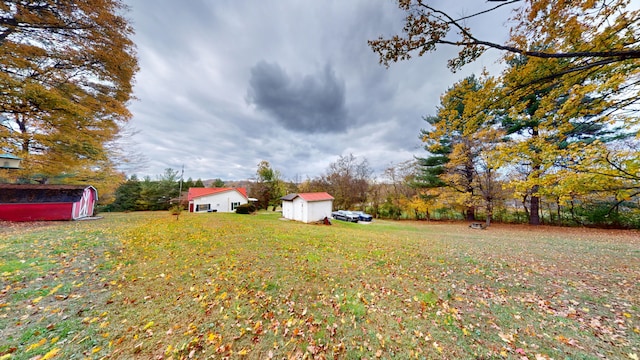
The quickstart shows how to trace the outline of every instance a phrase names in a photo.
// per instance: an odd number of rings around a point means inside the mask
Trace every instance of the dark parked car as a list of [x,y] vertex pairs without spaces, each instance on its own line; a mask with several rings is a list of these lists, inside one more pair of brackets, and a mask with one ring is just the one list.
[[341,220],[351,222],[358,222],[359,217],[358,214],[356,214],[350,211],[340,210],[336,211],[335,211],[331,214],[333,218],[337,220]]
[[353,211],[353,213],[358,215],[359,221],[371,222],[373,217],[372,216],[372,215],[365,213],[362,211]]

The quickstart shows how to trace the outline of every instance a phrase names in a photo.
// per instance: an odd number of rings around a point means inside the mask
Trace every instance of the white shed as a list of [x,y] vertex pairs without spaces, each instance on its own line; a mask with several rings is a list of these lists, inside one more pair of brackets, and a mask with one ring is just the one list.
[[188,192],[189,212],[234,212],[236,208],[242,204],[248,203],[247,193],[245,188],[189,188]]
[[282,213],[284,218],[299,221],[306,223],[323,220],[325,217],[330,218],[332,210],[334,198],[329,194],[325,192],[318,192],[314,193],[296,193],[287,195],[281,198],[282,202]]

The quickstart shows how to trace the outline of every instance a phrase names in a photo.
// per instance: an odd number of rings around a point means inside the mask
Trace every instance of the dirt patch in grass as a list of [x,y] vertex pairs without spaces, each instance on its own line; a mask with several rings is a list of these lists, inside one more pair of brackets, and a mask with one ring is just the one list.
[[0,232],[19,231],[25,231],[41,229],[42,227],[54,226],[64,222],[54,221],[44,221],[22,222],[18,222],[4,221],[0,220]]
[[501,232],[507,236],[521,232],[530,234],[534,233],[538,235],[546,235],[558,237],[569,236],[573,238],[592,240],[597,240],[621,242],[640,244],[640,230],[601,229],[581,227],[563,227],[542,225],[540,226],[535,226],[520,224],[492,224],[488,230]]
[[526,224],[515,224],[493,223],[486,229],[475,229],[469,228],[469,223],[464,222],[444,221],[399,221],[400,225],[404,223],[418,226],[442,227],[461,231],[480,232],[484,231],[497,234],[506,238],[514,238],[521,234],[529,235],[559,237],[568,236],[574,238],[580,238],[589,240],[620,241],[636,244],[640,244],[640,230],[603,229],[583,227],[567,227],[544,225],[534,226]]

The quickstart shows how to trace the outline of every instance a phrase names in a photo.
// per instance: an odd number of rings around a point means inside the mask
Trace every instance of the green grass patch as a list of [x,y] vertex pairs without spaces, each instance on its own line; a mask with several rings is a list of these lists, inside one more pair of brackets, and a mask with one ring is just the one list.
[[0,273],[2,273],[6,276],[9,275],[14,272],[22,270],[27,269],[31,266],[26,260],[21,260],[16,259],[12,260],[8,260],[1,263],[0,264]]

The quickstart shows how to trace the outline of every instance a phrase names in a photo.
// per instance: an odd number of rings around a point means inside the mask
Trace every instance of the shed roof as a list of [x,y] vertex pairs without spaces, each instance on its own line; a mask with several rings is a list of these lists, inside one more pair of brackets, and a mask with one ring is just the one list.
[[80,201],[85,189],[89,187],[96,191],[92,186],[84,185],[51,185],[29,184],[0,184],[0,203],[58,203],[75,202]]
[[188,193],[188,200],[190,201],[195,198],[214,194],[221,193],[229,191],[236,191],[246,198],[248,198],[247,195],[246,188],[240,187],[242,188],[235,188],[229,187],[227,188],[189,188]]
[[281,198],[281,200],[288,201],[292,201],[296,198],[299,197],[308,202],[319,201],[334,200],[334,197],[326,192],[315,192],[311,193],[295,193],[289,194]]
[[16,156],[11,154],[5,153],[1,154],[0,153],[0,158],[9,159],[18,160],[22,160],[22,158]]

